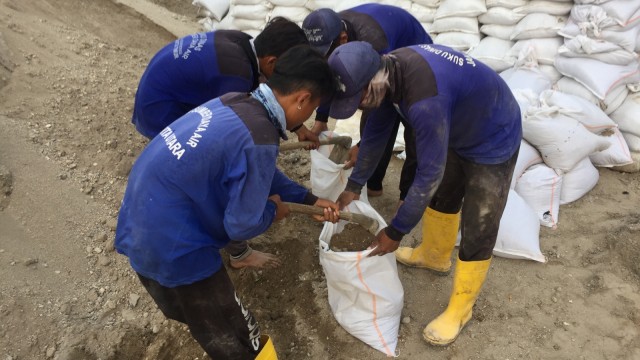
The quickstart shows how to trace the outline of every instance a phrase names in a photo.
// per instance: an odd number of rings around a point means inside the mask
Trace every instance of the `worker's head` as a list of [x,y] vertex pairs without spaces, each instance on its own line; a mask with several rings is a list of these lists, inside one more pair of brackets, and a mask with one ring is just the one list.
[[[332,118],[343,119],[351,117],[359,107],[377,107],[382,100],[388,81],[388,73],[382,65],[381,57],[368,42],[354,41],[338,47],[331,55],[328,60],[329,65],[334,72],[338,83],[338,89],[332,101],[329,114]],[[381,86],[369,91],[374,78],[380,72],[384,80],[377,81]]]
[[302,29],[295,23],[283,17],[275,17],[268,22],[263,30],[255,37],[254,44],[259,63],[260,71],[266,78],[270,77],[275,65],[276,59],[289,49],[297,45],[305,44],[308,45],[308,41]]
[[288,50],[277,59],[272,76],[268,80],[267,84],[273,91],[284,110],[287,121],[287,129],[291,129],[301,124],[309,118],[322,101],[332,97],[336,88],[335,78],[325,58],[319,53],[307,45],[299,45]]
[[322,8],[312,12],[303,20],[302,27],[306,35],[310,45],[325,56],[329,56],[335,48],[349,41],[346,31],[345,25],[336,12],[327,8]]

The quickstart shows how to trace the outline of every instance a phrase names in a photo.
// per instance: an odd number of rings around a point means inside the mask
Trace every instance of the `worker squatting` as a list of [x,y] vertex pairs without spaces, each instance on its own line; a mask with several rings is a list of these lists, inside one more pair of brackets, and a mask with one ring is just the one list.
[[[212,117],[212,113],[210,109],[201,106],[196,108],[191,111],[200,114],[201,118],[200,122],[193,134],[185,144],[193,148],[194,148],[198,145],[199,141],[202,137],[201,133],[207,130]],[[179,141],[173,131],[170,127],[167,127],[159,134],[165,141],[168,148],[179,161],[185,152],[185,149]]]

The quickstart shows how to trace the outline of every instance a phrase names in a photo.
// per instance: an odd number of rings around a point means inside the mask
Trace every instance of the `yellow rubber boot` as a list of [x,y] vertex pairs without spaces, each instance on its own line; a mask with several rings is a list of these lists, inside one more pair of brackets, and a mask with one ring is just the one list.
[[265,335],[261,335],[260,341],[263,345],[261,350],[255,359],[256,360],[278,360],[274,345],[269,336]]
[[456,265],[452,292],[447,309],[435,319],[429,323],[423,332],[424,339],[432,345],[445,346],[455,341],[462,329],[472,317],[472,309],[484,282],[490,265],[491,259],[480,261],[462,261],[458,259]]
[[460,212],[453,214],[442,213],[429,208],[427,208],[423,215],[422,222],[422,242],[417,248],[403,247],[399,247],[395,252],[397,261],[408,266],[429,269],[442,274],[447,274],[451,267],[451,256],[457,237],[460,221]]

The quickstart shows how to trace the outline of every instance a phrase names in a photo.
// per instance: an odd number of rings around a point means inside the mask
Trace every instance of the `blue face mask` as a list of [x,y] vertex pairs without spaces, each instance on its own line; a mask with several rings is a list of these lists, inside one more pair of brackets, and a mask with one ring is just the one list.
[[285,132],[286,126],[286,119],[284,110],[277,100],[269,86],[263,83],[259,85],[259,87],[251,93],[252,97],[261,102],[267,111],[269,120],[271,121],[278,131],[280,135],[284,140],[288,139]]

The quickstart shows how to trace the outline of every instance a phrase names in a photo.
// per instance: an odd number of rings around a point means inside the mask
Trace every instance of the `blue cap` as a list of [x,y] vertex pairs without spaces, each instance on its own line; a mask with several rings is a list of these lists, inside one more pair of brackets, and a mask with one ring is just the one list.
[[339,84],[339,88],[333,99],[330,107],[329,116],[338,119],[345,119],[351,117],[357,110],[362,98],[363,91],[380,68],[381,62],[380,56],[368,42],[354,41],[340,46],[330,55],[328,62],[336,77]]
[[339,36],[342,30],[342,21],[336,12],[327,8],[323,8],[311,12],[304,20],[302,24],[302,28],[310,44],[310,46],[320,52],[321,54],[326,55],[331,46],[332,42]]

